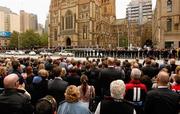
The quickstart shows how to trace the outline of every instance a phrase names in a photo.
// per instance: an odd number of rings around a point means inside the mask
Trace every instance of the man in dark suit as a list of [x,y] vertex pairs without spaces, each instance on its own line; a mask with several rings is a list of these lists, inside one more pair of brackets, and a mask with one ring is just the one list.
[[152,63],[150,58],[146,58],[145,61],[145,66],[141,68],[142,71],[144,75],[146,75],[150,77],[151,78],[152,78],[158,74],[156,72],[158,69],[151,66]]
[[108,68],[102,69],[99,74],[99,80],[98,78],[99,84],[99,88],[98,88],[100,91],[101,95],[100,95],[102,99],[104,96],[109,96],[110,94],[110,83],[115,80],[119,79],[123,80],[124,79],[124,75],[122,71],[123,70],[116,69],[114,65],[114,59],[112,58],[108,58],[107,62],[108,66]]
[[174,92],[169,89],[168,88],[169,77],[168,73],[162,71],[158,74],[157,78],[157,82],[158,88],[154,90],[149,91],[146,98],[145,102],[145,106],[144,108],[145,114],[178,114],[179,100],[179,96],[178,94]]
[[55,77],[55,79],[53,80],[49,80],[48,85],[48,94],[53,96],[56,100],[57,104],[63,100],[64,100],[64,94],[66,89],[68,85],[68,82],[64,81],[61,77],[60,75],[61,73],[61,69],[58,65],[57,67],[53,68],[52,72]]

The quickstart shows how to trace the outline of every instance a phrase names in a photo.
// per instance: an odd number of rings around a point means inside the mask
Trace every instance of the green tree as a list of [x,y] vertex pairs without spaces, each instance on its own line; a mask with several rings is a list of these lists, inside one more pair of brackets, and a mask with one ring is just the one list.
[[36,34],[33,30],[30,30],[26,31],[27,32],[21,34],[20,36],[21,44],[22,47],[20,48],[25,48],[25,49],[29,48],[33,48],[41,46],[40,45],[40,36],[37,32]]
[[13,49],[16,48],[18,48],[18,41],[19,33],[15,31],[13,31],[12,35],[11,35],[9,47]]
[[40,37],[40,46],[43,47],[47,47],[48,45],[48,34],[47,33],[43,33]]

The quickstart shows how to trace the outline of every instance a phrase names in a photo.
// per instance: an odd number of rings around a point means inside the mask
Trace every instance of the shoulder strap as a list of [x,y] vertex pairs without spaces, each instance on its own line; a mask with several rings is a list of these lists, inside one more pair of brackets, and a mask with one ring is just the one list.
[[64,101],[59,102],[59,106],[60,105],[66,102],[66,100],[62,100]]
[[104,98],[108,100],[115,101],[119,101],[124,102],[133,106],[134,106],[134,103],[125,99],[116,99],[110,96],[105,96]]

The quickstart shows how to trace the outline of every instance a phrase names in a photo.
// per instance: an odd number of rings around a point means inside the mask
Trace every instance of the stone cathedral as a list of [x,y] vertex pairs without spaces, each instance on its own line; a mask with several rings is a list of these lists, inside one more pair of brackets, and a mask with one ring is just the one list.
[[49,12],[49,47],[70,47],[97,48],[113,48],[117,47],[117,38],[115,33],[114,35],[112,23],[114,22],[116,18],[115,9],[115,0],[51,0],[51,2]]

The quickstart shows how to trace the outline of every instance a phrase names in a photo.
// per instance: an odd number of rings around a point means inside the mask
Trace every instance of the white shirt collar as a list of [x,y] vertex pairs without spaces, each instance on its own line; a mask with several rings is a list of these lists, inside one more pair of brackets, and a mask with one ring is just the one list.
[[168,88],[168,86],[158,86],[158,88]]

